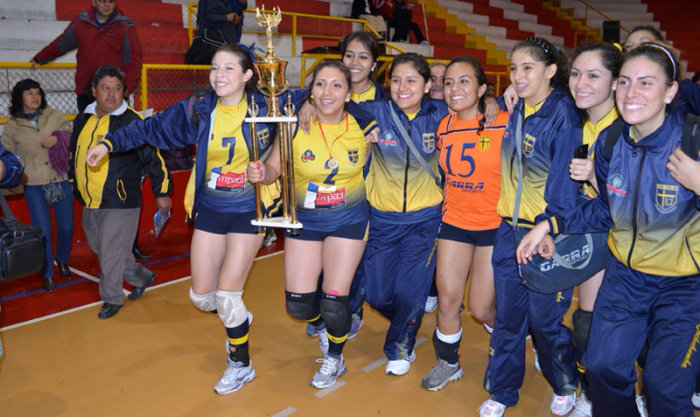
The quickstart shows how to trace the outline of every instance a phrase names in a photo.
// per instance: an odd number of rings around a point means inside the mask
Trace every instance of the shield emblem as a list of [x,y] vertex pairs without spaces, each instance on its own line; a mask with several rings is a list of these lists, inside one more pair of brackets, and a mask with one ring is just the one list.
[[490,140],[491,142],[490,136],[480,136],[477,143],[479,151],[487,151],[490,147]]
[[662,212],[666,212],[670,211],[675,208],[677,202],[678,192],[678,186],[673,185],[657,184],[656,187],[656,205],[658,209]]
[[352,149],[347,151],[348,154],[348,158],[352,166],[356,166],[359,161],[359,150],[357,149]]
[[433,133],[425,133],[422,137],[422,143],[424,152],[429,153],[433,152],[435,149],[435,134]]
[[523,148],[523,154],[527,156],[530,156],[534,150],[535,143],[537,139],[529,134],[526,134],[524,139]]
[[270,134],[268,129],[267,128],[263,128],[263,129],[258,130],[257,134],[258,138],[258,144],[259,148],[265,148],[268,146],[269,142],[269,138]]

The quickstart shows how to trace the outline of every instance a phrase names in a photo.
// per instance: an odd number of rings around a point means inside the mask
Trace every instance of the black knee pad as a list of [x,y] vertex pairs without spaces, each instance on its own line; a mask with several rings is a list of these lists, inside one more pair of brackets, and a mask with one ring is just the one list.
[[573,328],[574,343],[577,348],[585,352],[589,336],[593,313],[588,311],[582,310],[579,308],[573,312],[572,318]]
[[308,321],[315,319],[319,314],[318,304],[316,302],[316,292],[302,294],[285,291],[286,297],[286,310],[293,318]]
[[323,293],[320,303],[321,314],[328,329],[332,334],[343,335],[347,334],[351,327],[352,322],[348,296],[336,296]]

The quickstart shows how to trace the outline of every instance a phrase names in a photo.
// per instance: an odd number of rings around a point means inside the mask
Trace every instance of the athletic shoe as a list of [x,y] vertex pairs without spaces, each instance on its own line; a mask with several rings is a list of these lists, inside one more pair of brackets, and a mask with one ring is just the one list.
[[440,390],[446,386],[448,382],[458,380],[463,377],[463,371],[459,363],[451,365],[446,361],[442,359],[440,359],[437,365],[427,374],[423,378],[421,382],[421,387],[430,391],[436,391]]
[[385,371],[387,375],[391,375],[398,376],[405,375],[410,369],[411,364],[415,361],[416,357],[415,352],[410,352],[412,353],[404,358],[406,359],[389,360],[386,366],[386,370]]
[[573,413],[568,417],[592,417],[592,407],[590,402],[588,401],[584,392],[582,392],[580,396],[576,401]]
[[493,334],[493,331],[494,329],[485,323],[482,323],[485,329],[489,334]]
[[343,375],[346,371],[346,366],[342,353],[338,358],[330,355],[325,355],[323,362],[319,370],[315,374],[310,382],[311,386],[320,389],[327,388],[335,384],[337,378]]
[[321,352],[324,357],[328,354],[329,344],[327,329],[324,326],[319,332],[319,342],[320,350]]
[[243,385],[243,384],[255,380],[256,374],[251,361],[248,366],[243,366],[242,362],[235,362],[227,358],[228,367],[221,378],[215,386],[214,391],[219,394],[228,394],[239,390]]
[[640,417],[648,417],[648,413],[646,409],[645,401],[645,397],[642,395],[636,395],[635,397],[635,401]]
[[693,406],[697,409],[700,409],[700,393],[694,393],[692,397],[692,402]]
[[561,396],[553,394],[551,403],[550,408],[551,412],[556,415],[563,416],[569,413],[572,409],[576,401],[576,392],[571,394]]
[[536,370],[540,373],[542,373],[542,369],[541,369],[537,352],[535,348],[533,346],[533,351],[535,355],[534,362],[534,366]]
[[505,405],[494,400],[488,398],[478,409],[480,417],[503,417],[505,410]]
[[[364,323],[363,319],[359,314],[353,313],[352,316],[352,321],[351,328],[348,334],[348,339],[351,339],[355,337],[358,333],[360,329],[363,325]],[[308,329],[307,332],[308,334]]]
[[318,336],[319,333],[322,328],[325,329],[325,323],[324,323],[318,328],[311,323],[307,323],[306,330],[307,335],[311,337],[312,337]]
[[437,308],[438,302],[438,297],[436,296],[428,296],[425,306],[425,312],[427,313],[431,313]]

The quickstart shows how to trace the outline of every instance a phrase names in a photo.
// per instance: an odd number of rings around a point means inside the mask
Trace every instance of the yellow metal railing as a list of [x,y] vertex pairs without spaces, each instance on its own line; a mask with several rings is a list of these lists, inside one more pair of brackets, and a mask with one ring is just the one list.
[[72,63],[50,63],[43,65],[33,65],[28,62],[0,62],[0,103],[7,103],[7,106],[0,104],[0,125],[4,125],[9,118],[9,109],[12,89],[17,82],[23,79],[30,78],[36,81],[41,85],[45,92],[48,105],[63,112],[68,120],[73,120],[77,111],[77,106],[74,92],[75,88],[74,74],[76,65]]
[[[210,65],[183,65],[161,64],[143,64],[141,72],[141,84],[140,101],[141,109],[153,108],[157,111],[161,111],[197,91],[209,88],[208,76],[210,69]],[[158,100],[151,99],[153,95],[158,95]],[[163,76],[158,77],[159,73]]]
[[[587,26],[588,24],[588,19],[589,9],[606,19],[606,20],[611,21],[615,20],[604,13],[598,9],[594,6],[583,0],[579,0],[585,7],[585,12],[584,21]],[[629,33],[630,31],[626,28],[620,24],[620,28],[626,32]]]

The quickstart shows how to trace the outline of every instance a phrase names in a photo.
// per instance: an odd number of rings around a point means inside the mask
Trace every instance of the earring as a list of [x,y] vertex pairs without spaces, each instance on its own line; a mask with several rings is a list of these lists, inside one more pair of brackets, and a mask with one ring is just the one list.
[[671,99],[669,98],[667,98],[664,100],[666,104],[670,104],[671,103]]
[[314,95],[312,93],[309,98],[312,99],[314,99]]

